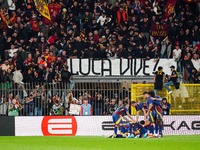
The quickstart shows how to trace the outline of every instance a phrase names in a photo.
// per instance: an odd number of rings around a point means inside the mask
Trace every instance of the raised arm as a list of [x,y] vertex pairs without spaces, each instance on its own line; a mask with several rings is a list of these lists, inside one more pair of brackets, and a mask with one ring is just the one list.
[[144,112],[144,118],[146,122],[147,119],[147,114],[145,109],[143,108],[142,107],[143,114]]
[[163,85],[165,82],[165,74],[163,74]]
[[139,111],[136,111],[136,122],[138,122],[139,118]]
[[161,101],[163,100],[161,98],[157,98],[151,97],[152,100],[156,100]]
[[132,120],[130,121],[136,121],[134,120],[133,119],[129,113],[130,112],[126,112],[127,116]]

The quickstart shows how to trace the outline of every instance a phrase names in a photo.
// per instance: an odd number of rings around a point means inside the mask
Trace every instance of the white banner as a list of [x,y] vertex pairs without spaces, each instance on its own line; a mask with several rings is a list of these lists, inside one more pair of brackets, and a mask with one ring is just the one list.
[[68,62],[69,70],[72,74],[77,75],[88,76],[92,75],[93,76],[111,76],[115,75],[120,76],[136,76],[141,75],[139,76],[149,75],[153,75],[153,72],[157,71],[157,67],[161,66],[163,67],[163,71],[167,74],[171,74],[170,68],[168,68],[172,65],[177,66],[177,63],[173,60],[175,59],[160,59],[156,62],[155,59],[145,60],[147,59],[118,59],[112,60],[108,59],[100,60],[80,59],[69,59]]
[[[112,116],[59,116],[61,117],[55,116],[49,116],[41,117],[43,116],[39,117],[15,117],[15,135],[18,136],[72,136],[76,135],[89,136],[102,136],[106,135],[113,134],[113,129]],[[200,134],[200,116],[195,115],[197,116],[191,115],[193,116],[164,116],[164,127],[163,134],[166,135],[187,135]],[[140,116],[140,119],[143,119],[143,116]]]

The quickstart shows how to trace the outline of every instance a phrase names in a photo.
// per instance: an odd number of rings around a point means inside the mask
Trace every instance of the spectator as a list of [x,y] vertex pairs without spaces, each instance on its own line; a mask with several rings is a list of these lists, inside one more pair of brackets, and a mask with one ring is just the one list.
[[15,83],[19,83],[23,81],[23,76],[20,69],[19,71],[16,66],[15,68],[15,72],[13,72],[13,80]]
[[3,83],[7,83],[8,81],[6,70],[3,70],[1,74],[1,82]]
[[118,105],[116,103],[116,99],[112,99],[111,102],[110,106],[109,107],[109,115],[111,115],[115,112],[118,107]]
[[11,104],[9,105],[8,116],[19,116],[19,108],[20,110],[19,105],[16,99],[13,99]]
[[88,105],[88,99],[86,98],[84,98],[83,103],[81,106],[81,111],[80,115],[83,116],[92,116],[92,107],[89,103]]
[[19,54],[16,52],[15,52],[13,57],[12,60],[12,65],[13,63],[14,67],[18,67],[17,68],[22,70],[23,68],[23,62],[20,52]]
[[32,54],[30,53],[29,52],[28,57],[25,61],[25,63],[24,61],[25,65],[28,65],[29,62],[33,61]]
[[10,67],[8,60],[6,60],[5,59],[4,64],[1,65],[0,68],[3,70],[7,71]]
[[13,80],[13,73],[11,69],[9,68],[7,71],[7,80],[10,84]]
[[102,113],[103,107],[103,102],[102,95],[101,94],[97,94],[96,98],[95,99],[95,115],[102,115],[103,111]]
[[124,58],[130,59],[134,58],[134,54],[132,48],[130,46],[127,51],[123,54]]
[[199,55],[198,54],[194,54],[192,59],[191,60],[192,63],[195,69],[196,68],[198,71],[200,68],[200,62]]
[[173,66],[170,67],[172,72],[171,75],[172,76],[167,76],[167,78],[169,81],[168,82],[164,84],[165,88],[168,90],[168,94],[172,94],[172,90],[168,87],[171,85],[175,85],[177,82],[177,72],[175,70],[175,66],[171,65]]
[[124,106],[123,101],[121,100],[119,100],[118,105],[118,107],[120,107]]
[[29,97],[28,96],[24,102],[24,114],[28,116],[33,116],[34,105],[32,92]]
[[9,57],[12,57],[10,58],[14,57],[14,53],[18,51],[19,50],[15,48],[14,43],[13,45],[12,43],[11,48],[10,50],[6,50],[6,52],[8,52]]
[[153,83],[154,83],[154,92],[156,96],[157,94],[157,90],[162,90],[164,82],[165,82],[165,72],[164,74],[163,69],[160,65],[158,68],[158,71],[155,72]]
[[97,19],[97,23],[100,23],[100,26],[103,26],[106,20],[106,16],[104,12],[103,12],[101,16]]
[[15,1],[11,0],[8,0],[8,2],[9,10],[12,11],[12,12],[16,10]]
[[195,25],[193,31],[192,29],[192,33],[193,47],[195,47],[198,43],[199,45],[200,39],[199,41],[200,37],[200,33],[198,25]]
[[162,102],[163,114],[165,115],[169,115],[171,107],[171,103],[170,105],[167,101],[167,98],[163,97],[165,98],[162,98]]
[[104,105],[103,109],[104,107],[103,115],[108,115],[109,111],[109,98],[105,97]]
[[161,53],[160,57],[162,58],[166,58],[169,59],[171,55],[171,44],[167,36],[161,43]]
[[62,114],[62,107],[58,100],[56,100],[54,105],[52,107],[50,111],[50,116],[61,116]]
[[173,53],[172,56],[173,54],[173,59],[175,59],[175,61],[176,61],[178,66],[177,71],[178,69],[180,73],[182,70],[180,59],[181,59],[182,50],[179,48],[179,44],[177,43],[176,42],[175,49],[174,48]]
[[117,104],[119,101],[119,95],[116,93],[115,92],[113,100],[114,98]]
[[3,21],[4,27],[2,28],[6,30],[8,27],[9,26],[14,22],[16,16],[15,12],[12,12],[12,18],[10,18],[9,14],[7,13],[9,12],[7,12],[3,14],[3,10],[1,8],[1,17]]
[[192,53],[188,45],[184,51],[183,50],[182,60],[183,58],[182,63],[183,67],[186,67],[187,63],[188,64],[192,65],[191,58]]
[[135,0],[134,5],[133,3],[132,8],[134,11],[135,12],[138,14],[140,14],[141,10],[140,1],[139,0]]
[[122,9],[124,8],[120,7],[119,11],[117,11],[117,25],[127,24],[128,18],[126,11]]
[[48,45],[48,44],[43,36],[42,38],[41,36],[41,40],[38,44],[37,47],[40,53],[43,54],[45,51]]
[[46,76],[45,74],[46,77],[46,81],[49,83],[52,83],[54,79],[55,71],[54,73],[53,68],[49,68],[49,72],[47,68],[46,72]]
[[142,57],[143,58],[147,59],[148,60],[152,58],[152,50],[151,52],[149,46],[146,46],[144,53]]
[[52,33],[48,40],[48,43],[53,45],[55,42],[55,40],[59,40],[59,38],[57,36],[57,32],[53,33]]
[[5,116],[7,112],[7,107],[6,100],[4,94],[2,94],[0,101],[0,116]]
[[65,115],[68,115],[69,114],[70,106],[71,103],[75,104],[78,103],[78,100],[74,97],[72,92],[70,91],[67,95],[67,97],[65,99]]
[[42,108],[45,97],[44,98],[44,93],[43,91],[40,95],[39,86],[36,86],[36,88],[35,92],[33,96],[34,110],[34,116],[42,116]]
[[33,14],[31,21],[30,19],[30,23],[33,33],[32,31],[33,35],[36,35],[39,30],[38,26],[39,22],[36,14]]
[[192,80],[192,83],[200,83],[199,76],[199,74],[195,68],[192,68],[192,71],[189,78],[190,79]]

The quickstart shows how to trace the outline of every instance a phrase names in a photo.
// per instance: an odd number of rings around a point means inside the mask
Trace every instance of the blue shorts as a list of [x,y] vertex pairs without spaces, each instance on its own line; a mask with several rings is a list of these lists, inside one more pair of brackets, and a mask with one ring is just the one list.
[[116,114],[114,114],[112,115],[113,121],[113,123],[117,125],[120,124],[122,124],[122,117]]
[[155,121],[156,113],[155,111],[150,111],[148,115],[148,116],[147,120],[153,123]]
[[163,120],[163,113],[159,113],[158,111],[155,112],[156,116],[155,114],[156,119]]
[[[115,138],[123,138],[123,134],[117,134],[117,137]],[[129,134],[124,133],[127,135]]]
[[125,134],[128,133],[128,128],[125,129]]
[[140,135],[142,135],[146,133],[148,131],[144,128],[143,128],[138,131],[140,131]]

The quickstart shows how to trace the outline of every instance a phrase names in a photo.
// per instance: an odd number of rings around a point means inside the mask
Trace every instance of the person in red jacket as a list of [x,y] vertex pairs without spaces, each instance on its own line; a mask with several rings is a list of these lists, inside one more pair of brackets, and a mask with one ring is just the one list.
[[33,14],[31,21],[30,19],[30,24],[32,28],[32,29],[34,32],[38,32],[39,30],[38,25],[39,23],[37,19],[37,15],[35,14]]
[[128,16],[125,10],[124,11],[122,7],[121,6],[118,12],[117,10],[117,25],[124,24],[124,23],[127,24],[128,18]]
[[53,33],[52,33],[48,40],[48,44],[52,44],[53,43],[54,45],[55,41],[55,40],[59,40],[58,35],[57,37],[57,32]]

